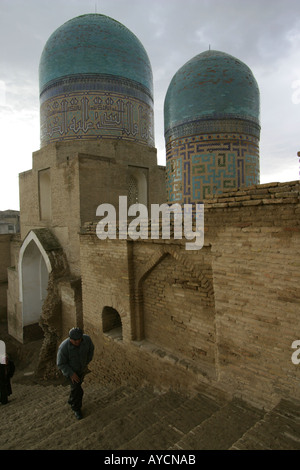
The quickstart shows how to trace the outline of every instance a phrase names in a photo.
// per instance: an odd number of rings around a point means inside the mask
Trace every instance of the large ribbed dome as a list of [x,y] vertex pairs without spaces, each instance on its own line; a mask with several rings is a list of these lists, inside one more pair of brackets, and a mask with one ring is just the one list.
[[119,22],[107,16],[98,14],[88,14],[71,19],[56,30],[49,38],[42,53],[39,70],[40,86],[40,93],[52,81],[66,76],[82,74],[108,74],[133,80],[146,87],[152,95],[152,71],[148,56],[143,46],[139,40],[132,32]]
[[165,120],[165,132],[178,125],[196,120],[242,118],[259,124],[259,112],[260,106],[258,85],[249,67],[241,61],[230,55],[219,51],[210,50],[199,54],[190,60],[177,71],[170,84],[166,95],[164,112]]
[[122,24],[111,18],[98,14],[86,14],[70,20],[57,29],[48,39],[41,56],[39,70],[41,117],[41,145],[64,140],[113,138],[130,140],[154,146],[153,129],[153,82],[151,66],[147,53],[138,38]]

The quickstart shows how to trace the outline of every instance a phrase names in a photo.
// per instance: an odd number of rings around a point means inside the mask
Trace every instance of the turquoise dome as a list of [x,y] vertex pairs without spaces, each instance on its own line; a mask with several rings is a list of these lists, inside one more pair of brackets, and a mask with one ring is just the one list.
[[121,23],[107,16],[98,14],[88,14],[77,17],[66,22],[53,33],[48,40],[43,50],[39,67],[40,93],[44,91],[48,84],[64,77],[76,76],[84,74],[110,75],[131,80],[145,87],[152,97],[153,90],[152,79],[152,71],[149,59],[143,46],[137,37]]
[[87,14],[69,20],[60,27],[50,36],[42,52],[39,69],[40,91],[40,125],[41,147],[54,142],[76,140],[88,140],[93,141],[105,139],[129,140],[133,142],[154,146],[153,92],[153,82],[151,66],[147,53],[138,38],[122,24],[111,18],[98,14]]
[[249,67],[241,61],[230,55],[219,51],[209,50],[194,57],[179,69],[171,81],[166,96],[164,106],[165,134],[176,126],[191,122],[215,119],[242,119],[250,121],[259,126],[260,102],[258,85]]

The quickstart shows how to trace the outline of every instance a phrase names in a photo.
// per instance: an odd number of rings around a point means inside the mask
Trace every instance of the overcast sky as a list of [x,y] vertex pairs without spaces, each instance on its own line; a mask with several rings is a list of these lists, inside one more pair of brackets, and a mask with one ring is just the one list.
[[261,132],[260,157],[261,183],[291,181],[299,179],[300,162],[297,153],[300,149],[300,0],[50,0],[0,0],[0,127],[1,131],[0,184],[0,210],[19,208],[18,174],[32,168],[32,152],[39,149],[39,106],[38,65],[44,45],[54,30],[73,17],[88,13],[102,13],[119,21],[131,30],[142,42],[149,56],[153,68],[154,86],[155,140],[158,153],[158,163],[165,165],[163,109],[164,98],[171,79],[178,69],[191,58],[209,48],[229,53],[246,63],[251,69],[259,85],[261,97]]

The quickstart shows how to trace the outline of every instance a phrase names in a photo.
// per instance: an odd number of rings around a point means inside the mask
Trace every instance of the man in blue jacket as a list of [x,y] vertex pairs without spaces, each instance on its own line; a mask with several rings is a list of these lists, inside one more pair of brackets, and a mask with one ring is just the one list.
[[69,337],[60,344],[57,355],[57,366],[68,379],[70,383],[70,394],[68,402],[71,406],[77,419],[81,419],[82,415],[81,411],[83,394],[82,384],[87,367],[93,357],[94,347],[92,340],[88,335],[85,335],[81,329],[76,327],[71,329],[69,332]]

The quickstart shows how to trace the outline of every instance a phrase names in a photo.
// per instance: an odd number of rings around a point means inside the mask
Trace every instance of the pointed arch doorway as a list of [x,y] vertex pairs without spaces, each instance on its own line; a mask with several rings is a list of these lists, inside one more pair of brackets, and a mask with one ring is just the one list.
[[22,317],[23,341],[38,339],[43,336],[42,330],[39,325],[43,304],[47,294],[47,289],[49,277],[51,270],[51,264],[47,253],[35,233],[32,230],[25,239],[20,250],[19,265],[19,295],[22,306]]

